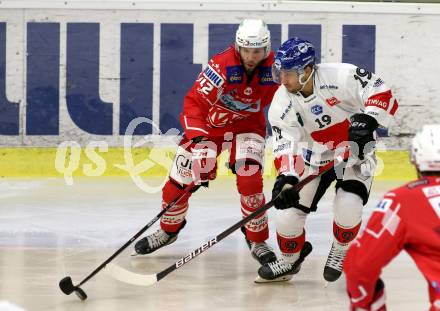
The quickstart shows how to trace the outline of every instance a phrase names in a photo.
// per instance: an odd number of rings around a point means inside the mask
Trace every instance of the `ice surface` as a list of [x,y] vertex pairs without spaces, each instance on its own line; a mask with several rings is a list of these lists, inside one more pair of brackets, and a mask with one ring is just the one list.
[[[145,194],[128,178],[75,179],[74,186],[67,186],[62,179],[23,180],[3,179],[0,183],[0,274],[0,300],[7,300],[30,311],[119,310],[252,310],[348,310],[344,278],[324,289],[322,270],[331,242],[332,219],[331,208],[334,192],[330,189],[321,202],[318,211],[308,217],[306,227],[308,238],[315,248],[303,265],[301,272],[289,282],[274,284],[257,284],[253,282],[259,265],[250,255],[241,232],[236,232],[206,252],[150,288],[137,287],[117,282],[101,272],[82,287],[90,296],[86,302],[79,301],[75,295],[65,296],[58,288],[59,280],[69,274],[76,285],[159,212],[161,194]],[[226,178],[213,181],[209,189],[201,189],[191,198],[187,225],[174,244],[146,257],[130,258],[131,246],[116,259],[116,263],[135,272],[148,274],[159,272],[239,220],[241,216],[234,180]],[[428,310],[428,301],[425,282],[408,255],[402,255],[383,271],[390,310]],[[373,187],[371,198],[364,212],[366,218],[384,192],[399,184],[380,182]],[[270,210],[270,244],[276,248],[275,231],[273,220],[274,211]],[[269,199],[272,181],[266,180],[265,193]]]

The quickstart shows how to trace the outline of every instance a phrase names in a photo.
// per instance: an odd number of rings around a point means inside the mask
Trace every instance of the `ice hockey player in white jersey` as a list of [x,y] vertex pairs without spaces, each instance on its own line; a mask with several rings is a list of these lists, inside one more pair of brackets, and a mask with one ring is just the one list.
[[[303,260],[312,251],[312,246],[305,238],[305,221],[308,213],[316,211],[318,203],[331,183],[336,180],[336,194],[333,205],[333,242],[324,269],[324,278],[329,282],[335,281],[341,276],[343,262],[350,242],[356,237],[361,224],[362,209],[368,200],[376,163],[374,151],[377,126],[388,127],[399,105],[382,79],[373,73],[350,64],[340,63],[329,63],[315,64],[315,49],[309,41],[294,37],[283,43],[277,52],[273,67],[273,79],[281,85],[275,94],[269,110],[269,118],[273,131],[273,149],[278,175],[274,184],[272,194],[277,212],[276,222],[277,238],[282,257],[276,261],[265,265],[259,269],[257,282],[290,280],[293,274],[297,273]],[[312,181],[298,192],[291,189],[300,179],[316,171],[316,168],[333,161],[338,152],[350,145],[350,159]]]

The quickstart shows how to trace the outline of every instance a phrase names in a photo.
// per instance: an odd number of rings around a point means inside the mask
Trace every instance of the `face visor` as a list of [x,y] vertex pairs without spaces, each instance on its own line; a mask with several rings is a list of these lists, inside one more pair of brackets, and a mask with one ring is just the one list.
[[281,68],[281,65],[277,64],[275,60],[272,66],[272,77],[274,82],[278,84],[281,84],[281,76],[294,76],[298,78],[299,80],[300,76],[304,73],[304,70],[300,70],[296,68],[286,69]]
[[301,86],[301,88],[296,92],[300,92],[303,91],[304,87],[313,76],[315,71],[314,67],[313,66],[312,71],[308,78],[304,79],[304,68],[293,67],[288,69],[282,68],[281,63],[279,59],[276,59],[272,66],[272,77],[274,82],[278,84],[282,84],[282,76],[289,76],[296,77],[296,78]]

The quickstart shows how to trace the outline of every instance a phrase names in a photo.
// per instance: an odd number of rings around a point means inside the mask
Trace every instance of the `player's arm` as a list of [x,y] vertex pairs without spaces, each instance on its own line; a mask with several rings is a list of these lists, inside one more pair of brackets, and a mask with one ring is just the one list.
[[297,177],[301,174],[295,168],[294,161],[298,153],[298,144],[302,138],[302,131],[301,126],[298,121],[297,116],[289,101],[283,97],[283,90],[280,88],[276,93],[271,104],[268,114],[268,118],[272,129],[272,138],[274,162],[278,175],[282,174]]
[[181,123],[184,129],[185,135],[188,139],[207,137],[209,133],[208,122],[207,117],[209,109],[218,99],[223,91],[223,85],[225,82],[224,74],[222,72],[222,67],[214,57],[199,75],[193,86],[184,99],[184,107],[180,117]]
[[298,155],[298,145],[301,140],[302,134],[301,126],[297,119],[298,117],[290,105],[292,104],[283,97],[283,90],[279,89],[276,93],[270,107],[268,116],[272,129],[273,137],[272,142],[273,146],[274,164],[277,171],[277,177],[272,192],[272,197],[275,201],[275,207],[278,209],[290,208],[295,202],[299,201],[299,194],[294,191],[282,191],[286,188],[290,188],[299,181],[299,177],[302,173],[304,169],[304,162],[301,156]]
[[362,159],[364,154],[369,153],[373,149],[375,140],[374,135],[375,130],[380,126],[387,128],[396,113],[398,106],[397,100],[394,97],[391,90],[379,76],[367,70],[353,66],[348,77],[348,84],[353,92],[354,101],[360,104],[362,112],[354,114],[350,120],[349,141],[357,143],[359,158]]
[[384,291],[385,287],[380,278],[382,268],[390,262],[402,249],[404,245],[405,233],[405,227],[403,219],[401,217],[401,205],[392,194],[388,194],[378,205],[372,215],[362,235],[355,240],[348,251],[344,264],[344,271],[346,275],[347,291],[350,298],[351,310],[385,310],[385,300]]

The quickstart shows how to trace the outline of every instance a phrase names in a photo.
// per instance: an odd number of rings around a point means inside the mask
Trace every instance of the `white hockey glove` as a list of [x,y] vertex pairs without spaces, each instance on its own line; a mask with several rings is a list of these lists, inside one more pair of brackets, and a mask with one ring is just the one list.
[[200,185],[206,187],[209,185],[209,181],[215,179],[216,175],[216,155],[217,157],[216,145],[212,142],[208,140],[199,139],[198,137],[192,141],[194,141],[194,145],[191,149],[192,153],[192,173],[195,186],[196,185]]

